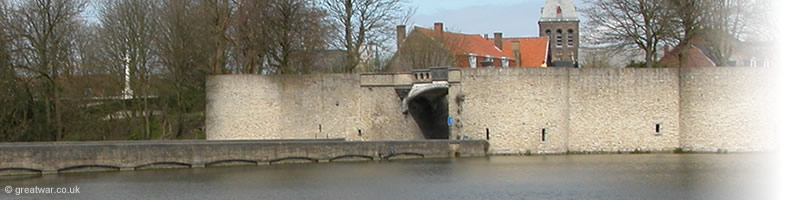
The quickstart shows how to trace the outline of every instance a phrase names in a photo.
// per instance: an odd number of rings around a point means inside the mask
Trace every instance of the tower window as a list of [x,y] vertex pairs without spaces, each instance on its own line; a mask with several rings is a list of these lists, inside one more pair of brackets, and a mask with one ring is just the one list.
[[561,14],[562,12],[562,10],[560,6],[558,6],[556,10],[557,15],[558,14]]
[[556,47],[563,47],[563,33],[561,29],[558,29],[556,32]]
[[569,29],[567,35],[567,45],[568,47],[572,47],[575,46],[574,41],[574,31],[571,29]]
[[553,32],[549,29],[548,28],[545,32],[545,34],[549,37],[553,36],[550,34]]

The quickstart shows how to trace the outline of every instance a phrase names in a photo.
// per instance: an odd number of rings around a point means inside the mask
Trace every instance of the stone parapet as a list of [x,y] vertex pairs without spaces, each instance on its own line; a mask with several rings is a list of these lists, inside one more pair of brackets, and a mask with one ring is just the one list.
[[156,141],[62,142],[52,142],[0,144],[0,175],[27,173],[58,173],[94,169],[117,170],[136,170],[146,168],[175,167],[200,167],[230,164],[275,164],[283,162],[323,162],[342,161],[344,157],[370,160],[384,160],[405,157],[420,157],[424,158],[485,156],[488,143],[478,140],[450,141],[446,140],[430,141],[378,141],[358,142],[339,140],[230,140],[197,141]]

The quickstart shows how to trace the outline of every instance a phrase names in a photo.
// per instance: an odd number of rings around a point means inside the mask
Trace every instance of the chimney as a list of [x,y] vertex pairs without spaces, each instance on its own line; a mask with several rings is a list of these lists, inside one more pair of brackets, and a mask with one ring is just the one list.
[[484,38],[487,40],[489,40],[489,38],[488,34],[484,34]]
[[434,29],[435,33],[439,35],[440,36],[442,36],[443,32],[443,23],[441,22],[438,22],[434,23]]
[[503,50],[503,45],[502,38],[503,40],[502,34],[503,36],[502,32],[495,32],[494,35],[494,40],[495,46],[501,50]]
[[406,26],[404,25],[399,25],[395,28],[397,28],[397,48],[399,49],[400,46],[403,41],[405,40],[406,36]]
[[516,40],[515,40],[511,42],[512,46],[512,49],[514,58],[516,61],[516,65],[517,67],[521,67],[521,62],[522,62],[521,58],[520,47],[520,41]]

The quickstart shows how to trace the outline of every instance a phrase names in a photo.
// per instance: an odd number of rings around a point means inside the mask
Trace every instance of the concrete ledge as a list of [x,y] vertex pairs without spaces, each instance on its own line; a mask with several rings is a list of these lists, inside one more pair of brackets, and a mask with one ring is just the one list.
[[376,160],[405,156],[429,158],[479,156],[485,156],[489,143],[482,140],[435,140],[413,141],[373,141],[361,142],[337,140],[219,140],[213,141],[192,140],[188,141],[119,141],[97,142],[47,142],[25,143],[0,143],[0,175],[10,175],[34,172],[46,174],[98,168],[127,171],[145,168],[168,168],[178,166],[190,168],[241,164],[260,165],[299,162],[327,162],[346,157],[372,158]]

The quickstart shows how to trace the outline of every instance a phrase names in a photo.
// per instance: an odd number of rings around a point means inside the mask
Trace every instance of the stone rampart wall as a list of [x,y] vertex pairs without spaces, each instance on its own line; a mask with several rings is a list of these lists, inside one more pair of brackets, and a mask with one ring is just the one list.
[[[679,142],[679,90],[678,69],[662,69],[582,69],[570,70],[569,81],[569,151],[637,151],[670,151],[675,149]],[[656,133],[656,126],[660,129]]]
[[408,140],[423,139],[412,117],[400,113],[402,102],[392,87],[361,87],[358,74],[326,74],[324,75],[287,75],[279,76],[233,75],[211,76],[207,82],[207,116],[206,121],[207,139],[213,140],[236,139],[322,139],[343,138],[353,141],[378,140]]
[[[690,151],[769,151],[774,141],[775,130],[771,113],[774,100],[771,92],[770,70],[761,68],[629,69],[505,68],[480,68],[452,72],[459,81],[451,83],[448,98],[449,114],[455,119],[451,130],[451,139],[488,139],[491,153],[562,153],[570,151],[585,152],[671,151],[680,148]],[[327,74],[323,75],[254,76],[250,75],[233,75],[213,76],[208,79],[207,139],[294,139],[339,138],[355,141],[398,140],[413,140],[424,138],[412,117],[401,112],[402,100],[392,85],[407,87],[411,79],[408,74]]]
[[774,91],[775,86],[772,77],[772,70],[761,68],[699,68],[681,71],[680,88],[681,101],[680,106],[680,130],[681,134],[680,148],[691,151],[775,151],[776,127],[774,114],[776,101]]

